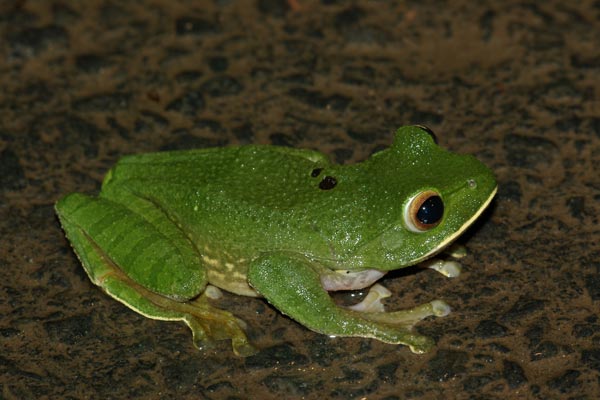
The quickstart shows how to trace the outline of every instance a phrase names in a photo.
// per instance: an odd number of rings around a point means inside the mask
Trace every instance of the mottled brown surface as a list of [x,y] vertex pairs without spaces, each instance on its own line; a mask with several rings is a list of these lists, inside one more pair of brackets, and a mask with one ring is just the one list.
[[[237,399],[249,398],[414,399],[600,398],[600,253],[598,216],[600,204],[600,2],[463,2],[298,1],[48,1],[2,0],[0,10],[0,398],[130,398]],[[495,170],[501,187],[493,207],[464,239],[470,250],[463,276],[451,281],[432,271],[401,273],[384,280],[395,295],[389,303],[392,308],[406,307],[441,297],[455,308],[447,318],[422,322],[417,329],[436,338],[438,345],[429,355],[413,355],[408,349],[365,339],[332,339],[311,332],[274,311],[261,300],[227,295],[221,304],[249,322],[249,337],[264,350],[246,360],[234,357],[228,343],[204,352],[193,349],[190,332],[183,324],[146,320],[108,297],[90,283],[66,242],[52,210],[53,201],[70,191],[96,192],[106,170],[122,155],[149,151],[245,143],[267,143],[321,149],[340,162],[353,162],[390,143],[395,127],[413,122],[431,126],[445,148],[475,155]]]

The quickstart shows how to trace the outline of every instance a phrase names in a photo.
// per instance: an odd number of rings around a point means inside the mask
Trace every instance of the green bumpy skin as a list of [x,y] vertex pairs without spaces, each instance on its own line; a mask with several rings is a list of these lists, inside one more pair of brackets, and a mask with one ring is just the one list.
[[488,205],[496,192],[496,182],[491,171],[472,156],[452,154],[437,146],[430,131],[417,125],[398,129],[392,146],[355,165],[335,165],[317,151],[255,145],[124,156],[106,175],[98,198],[73,192],[57,202],[56,211],[67,237],[91,280],[118,301],[149,318],[184,321],[191,329],[198,349],[220,339],[231,339],[235,353],[246,357],[256,351],[246,338],[243,320],[210,304],[208,284],[240,295],[264,297],[277,309],[314,331],[333,336],[370,337],[389,343],[408,345],[416,353],[427,351],[434,342],[412,331],[413,324],[429,315],[445,316],[450,309],[439,300],[406,311],[385,312],[378,301],[359,310],[336,306],[327,291],[368,287],[388,271],[414,265],[442,251],[468,227]]

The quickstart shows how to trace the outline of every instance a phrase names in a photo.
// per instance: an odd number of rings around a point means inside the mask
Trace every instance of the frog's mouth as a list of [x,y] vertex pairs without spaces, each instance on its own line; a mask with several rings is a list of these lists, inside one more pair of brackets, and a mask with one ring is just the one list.
[[423,261],[437,254],[442,251],[455,241],[466,229],[474,223],[489,205],[495,196],[497,192],[498,186],[496,185],[492,190],[487,198],[480,206],[472,216],[462,224],[459,228],[449,235],[434,248],[420,257],[416,261],[415,259],[415,264]]

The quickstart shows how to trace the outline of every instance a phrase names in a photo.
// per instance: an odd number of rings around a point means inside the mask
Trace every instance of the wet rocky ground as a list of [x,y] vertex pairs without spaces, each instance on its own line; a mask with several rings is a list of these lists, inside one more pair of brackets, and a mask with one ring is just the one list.
[[[242,399],[247,398],[412,399],[594,399],[600,398],[600,88],[600,5],[599,1],[561,2],[486,1],[416,2],[309,0],[122,1],[92,0],[86,2],[4,0],[0,10],[0,399],[112,398]],[[416,123],[432,127],[444,148],[475,155],[495,171],[500,188],[493,206],[461,240],[469,249],[460,278],[448,279],[432,271],[414,269],[391,275],[382,281],[394,294],[388,308],[406,308],[440,297],[454,309],[447,318],[423,321],[416,329],[437,339],[436,348],[424,355],[414,355],[406,348],[358,338],[332,338],[309,331],[261,301],[228,294],[218,303],[248,322],[248,334],[262,352],[247,358],[234,357],[229,342],[201,352],[193,347],[189,330],[184,324],[147,320],[102,293],[87,278],[64,237],[53,211],[53,203],[68,192],[97,193],[105,171],[123,155],[161,150],[258,143],[318,149],[342,164],[359,161],[390,144],[396,127]]]

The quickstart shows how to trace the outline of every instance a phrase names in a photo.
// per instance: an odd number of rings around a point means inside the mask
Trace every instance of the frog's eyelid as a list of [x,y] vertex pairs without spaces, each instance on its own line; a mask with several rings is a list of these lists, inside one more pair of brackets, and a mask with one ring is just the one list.
[[435,134],[429,127],[422,125],[414,125],[427,133],[428,133],[433,140],[436,145],[438,144],[437,136]]

